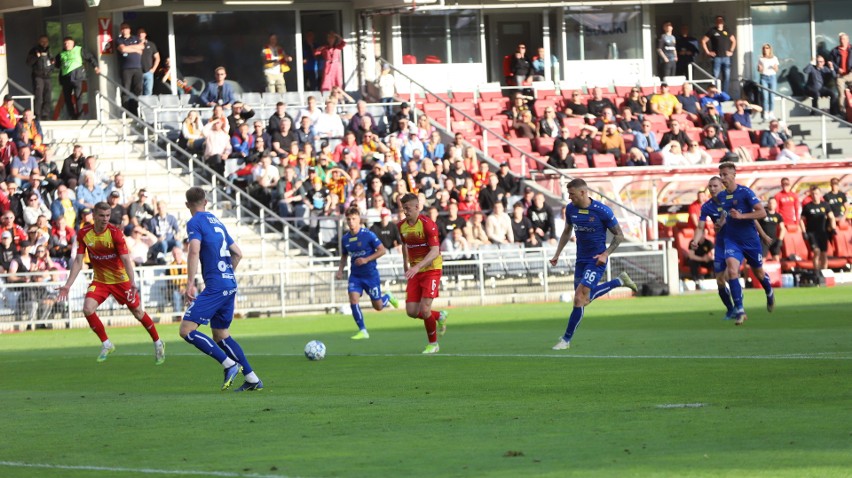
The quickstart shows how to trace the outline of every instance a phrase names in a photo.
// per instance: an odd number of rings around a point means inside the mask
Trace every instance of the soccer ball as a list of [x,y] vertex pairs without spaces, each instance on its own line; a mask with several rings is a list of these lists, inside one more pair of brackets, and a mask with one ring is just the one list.
[[325,356],[326,352],[326,347],[321,341],[317,340],[313,340],[306,344],[304,351],[305,355],[309,360],[314,361],[322,360]]

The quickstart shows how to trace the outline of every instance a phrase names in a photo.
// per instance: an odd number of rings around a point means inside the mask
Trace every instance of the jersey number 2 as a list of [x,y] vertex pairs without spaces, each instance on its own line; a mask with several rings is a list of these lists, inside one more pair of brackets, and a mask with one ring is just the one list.
[[225,232],[222,228],[218,227],[214,227],[214,231],[222,236],[222,244],[220,250],[220,257],[230,257],[230,252],[228,246]]

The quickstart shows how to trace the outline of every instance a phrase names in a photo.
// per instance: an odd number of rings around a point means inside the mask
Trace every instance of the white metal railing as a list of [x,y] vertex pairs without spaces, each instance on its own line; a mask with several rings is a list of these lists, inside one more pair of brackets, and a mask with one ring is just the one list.
[[[700,93],[706,93],[706,89],[699,85],[705,84],[714,85],[718,88],[721,88],[720,80],[716,79],[714,75],[693,62],[688,64],[687,73],[687,79]],[[695,71],[702,73],[705,77],[702,79],[695,78]]]
[[11,92],[12,87],[24,94],[11,94],[13,100],[29,100],[29,109],[34,110],[34,95],[25,88],[10,78],[7,78],[5,82],[0,87],[0,98]]
[[[574,247],[572,242],[566,249],[555,268],[548,263],[555,250],[555,245],[544,248],[524,249],[516,245],[482,248],[464,253],[464,257],[454,258],[445,252],[439,305],[450,299],[454,305],[492,304],[557,300],[573,291]],[[239,288],[236,311],[244,316],[251,314],[266,314],[281,317],[298,313],[337,312],[342,308],[348,314],[347,280],[335,279],[338,258],[314,258],[308,267],[287,261],[267,264],[241,265],[236,274]],[[41,327],[66,328],[88,326],[80,313],[92,271],[83,271],[73,285],[67,302],[56,303],[57,288],[63,284],[67,273],[33,273],[48,279],[42,282],[8,283],[9,275],[0,275],[0,332]],[[640,244],[624,244],[610,258],[605,279],[609,280],[627,270],[638,285],[649,283],[668,283],[669,241]],[[181,298],[183,275],[166,275],[173,266],[150,266],[135,268],[136,278],[146,311],[163,322],[180,319],[186,305]],[[378,265],[384,288],[401,297],[405,295],[402,255],[393,253],[379,259]],[[98,310],[100,316],[109,317],[111,323],[130,325],[137,323],[123,308],[109,298]]]

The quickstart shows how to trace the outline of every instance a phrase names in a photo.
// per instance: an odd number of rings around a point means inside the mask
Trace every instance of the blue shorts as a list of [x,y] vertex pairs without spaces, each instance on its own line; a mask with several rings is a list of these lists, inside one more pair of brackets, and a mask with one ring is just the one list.
[[232,321],[235,307],[235,301],[237,289],[226,290],[222,291],[215,291],[207,288],[198,295],[196,299],[188,308],[182,320],[187,320],[202,325],[210,324],[211,328],[216,329],[228,329]]
[[382,296],[381,289],[381,280],[377,273],[376,275],[368,277],[364,277],[350,276],[348,286],[348,292],[360,294],[365,291],[372,301],[381,300]]
[[577,261],[575,266],[574,285],[575,290],[580,284],[587,286],[591,290],[598,284],[605,273],[606,269],[606,264],[598,265],[596,260],[592,260],[590,261]]
[[762,246],[759,244],[741,244],[736,241],[728,240],[725,245],[725,259],[730,258],[734,258],[741,263],[745,259],[752,268],[762,268],[762,262],[763,258],[762,253]]
[[717,238],[714,250],[714,273],[718,274],[726,270],[725,251],[724,242],[721,237],[717,236]]

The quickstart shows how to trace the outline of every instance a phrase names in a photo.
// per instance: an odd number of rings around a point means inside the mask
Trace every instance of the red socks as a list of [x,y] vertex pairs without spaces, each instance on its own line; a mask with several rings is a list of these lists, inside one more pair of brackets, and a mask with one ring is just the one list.
[[143,317],[139,321],[148,332],[151,338],[155,342],[159,340],[159,336],[154,324],[154,323],[150,317],[146,312]]
[[108,341],[108,337],[105,331],[104,326],[95,312],[93,314],[85,316],[88,323],[93,332],[94,332],[102,342]]
[[427,333],[428,339],[430,344],[433,344],[437,342],[437,321],[440,316],[440,313],[436,311],[432,311],[427,317],[423,317],[424,323]]

